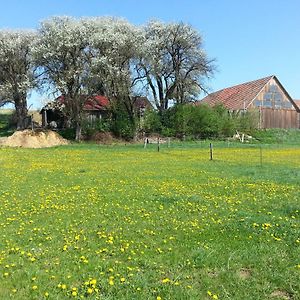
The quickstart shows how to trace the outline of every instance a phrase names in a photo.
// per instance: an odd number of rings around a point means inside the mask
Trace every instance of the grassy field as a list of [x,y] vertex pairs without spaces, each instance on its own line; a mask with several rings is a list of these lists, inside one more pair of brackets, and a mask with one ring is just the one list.
[[154,145],[146,149],[139,145],[116,146],[74,145],[48,149],[12,149],[0,148],[1,185],[0,200],[0,299],[6,299],[163,299],[300,299],[300,167],[300,146],[271,146],[267,147],[251,146],[238,147],[227,144],[216,144],[214,151],[214,160],[210,162],[207,142],[188,146],[179,144],[168,149],[164,144],[158,154]]

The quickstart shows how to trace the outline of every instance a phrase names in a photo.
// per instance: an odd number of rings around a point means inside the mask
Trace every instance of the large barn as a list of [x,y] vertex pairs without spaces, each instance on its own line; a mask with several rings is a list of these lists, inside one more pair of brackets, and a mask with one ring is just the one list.
[[201,103],[206,103],[211,106],[222,104],[230,111],[256,111],[258,115],[258,128],[300,128],[300,109],[279,81],[276,76],[272,75],[264,78],[248,82],[220,90],[210,94],[202,99]]

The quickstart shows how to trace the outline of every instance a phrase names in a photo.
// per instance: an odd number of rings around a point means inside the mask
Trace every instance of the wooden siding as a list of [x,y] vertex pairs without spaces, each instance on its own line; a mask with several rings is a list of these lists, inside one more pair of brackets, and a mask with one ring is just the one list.
[[260,111],[259,124],[259,128],[294,128],[299,129],[300,127],[300,115],[297,111],[293,110],[281,109],[265,108],[261,108]]
[[[268,108],[283,110],[296,110],[291,101],[289,95],[287,95],[284,89],[278,84],[276,79],[272,77],[269,81],[255,98],[252,102],[249,108],[257,107]],[[281,127],[284,128],[286,127]]]

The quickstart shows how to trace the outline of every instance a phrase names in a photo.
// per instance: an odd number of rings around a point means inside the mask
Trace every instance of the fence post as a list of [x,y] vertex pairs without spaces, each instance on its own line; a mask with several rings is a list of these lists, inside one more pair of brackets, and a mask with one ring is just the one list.
[[260,144],[260,166],[262,167],[263,162],[262,159],[262,147]]
[[157,150],[159,153],[160,149],[160,139],[158,136],[157,143]]
[[210,145],[210,160],[213,160],[213,146],[211,142]]

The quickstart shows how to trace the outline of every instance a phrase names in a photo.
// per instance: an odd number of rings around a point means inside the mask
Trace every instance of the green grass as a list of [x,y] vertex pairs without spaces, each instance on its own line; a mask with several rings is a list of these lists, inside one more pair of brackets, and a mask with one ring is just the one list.
[[0,148],[1,193],[0,198],[0,299],[202,299],[300,299],[300,206],[299,202],[300,170],[300,147],[263,146],[261,159],[259,146],[218,143],[214,144],[214,161],[209,161],[208,142],[188,144],[178,143],[169,148],[162,144],[159,154],[154,144],[145,149],[140,145],[118,145],[112,146],[76,145],[45,149],[14,149]]
[[260,142],[271,144],[295,144],[299,145],[300,143],[300,130],[298,129],[266,129],[264,130],[256,130],[253,132],[253,136]]

